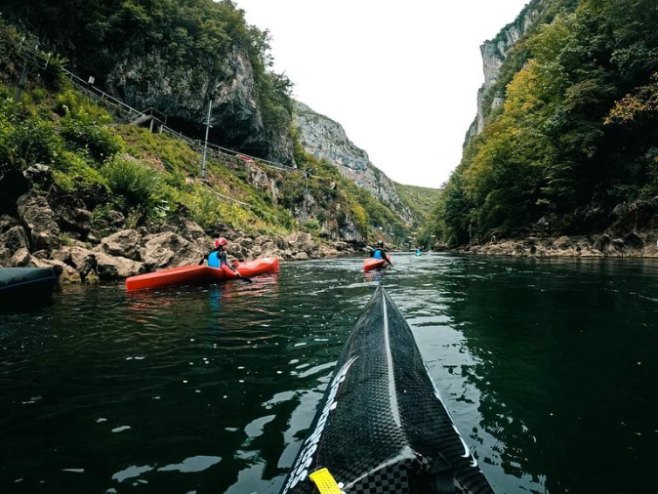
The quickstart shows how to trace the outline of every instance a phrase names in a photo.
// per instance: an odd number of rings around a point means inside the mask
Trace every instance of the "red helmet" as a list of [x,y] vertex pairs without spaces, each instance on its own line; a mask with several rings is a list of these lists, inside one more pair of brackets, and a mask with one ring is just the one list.
[[214,244],[216,248],[217,248],[221,246],[226,246],[228,242],[226,238],[222,237],[220,237],[214,241]]

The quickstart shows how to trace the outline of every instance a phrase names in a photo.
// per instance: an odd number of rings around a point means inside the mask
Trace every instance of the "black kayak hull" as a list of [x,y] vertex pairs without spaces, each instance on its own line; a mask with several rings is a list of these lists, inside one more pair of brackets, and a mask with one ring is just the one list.
[[0,268],[0,305],[6,306],[18,303],[24,303],[29,304],[35,301],[49,298],[52,293],[57,282],[57,274],[53,269],[47,268],[16,267],[12,268]]
[[326,467],[344,494],[366,493],[395,494],[493,493],[493,491],[454,425],[428,373],[410,328],[381,285],[366,306],[346,344],[312,425],[310,435],[303,444],[283,487],[282,494],[310,494],[319,492],[309,475]]

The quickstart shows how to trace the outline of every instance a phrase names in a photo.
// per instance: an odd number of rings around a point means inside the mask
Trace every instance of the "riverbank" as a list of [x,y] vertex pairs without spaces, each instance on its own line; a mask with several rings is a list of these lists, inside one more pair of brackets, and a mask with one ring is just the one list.
[[[11,214],[0,214],[0,266],[13,267],[28,266],[53,268],[59,273],[60,281],[66,283],[89,283],[120,280],[130,276],[165,268],[197,263],[212,247],[214,237],[223,236],[229,240],[228,249],[229,258],[247,260],[262,257],[277,257],[283,260],[302,260],[341,256],[355,252],[356,246],[343,241],[313,238],[308,232],[295,232],[285,235],[265,235],[236,230],[219,223],[208,232],[182,212],[168,216],[167,220],[139,223],[115,209],[98,205],[92,213],[81,198],[67,193],[55,186],[49,168],[40,165],[30,168],[21,179],[28,190],[17,198]],[[0,181],[4,187],[12,180],[3,175]]]
[[534,237],[528,237],[524,239],[509,239],[493,240],[487,244],[471,245],[456,248],[452,251],[463,254],[524,257],[567,257],[594,258],[611,257],[658,258],[658,248],[655,234],[632,232],[623,236],[613,236],[605,234],[588,236],[565,236],[544,238]]

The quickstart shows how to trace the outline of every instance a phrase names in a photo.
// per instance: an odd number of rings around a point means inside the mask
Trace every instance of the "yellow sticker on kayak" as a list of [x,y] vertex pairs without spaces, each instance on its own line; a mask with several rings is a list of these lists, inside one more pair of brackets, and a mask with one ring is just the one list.
[[313,481],[321,494],[342,494],[342,492],[335,480],[327,468],[323,468],[309,474],[309,478]]

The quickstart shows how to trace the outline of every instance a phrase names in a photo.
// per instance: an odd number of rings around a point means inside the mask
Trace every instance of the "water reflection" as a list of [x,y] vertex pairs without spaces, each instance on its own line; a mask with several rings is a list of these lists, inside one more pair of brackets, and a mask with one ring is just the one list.
[[[658,292],[656,263],[637,261],[626,263],[602,262],[487,260],[487,264],[465,261],[452,267],[448,289],[458,294],[467,293],[465,298],[447,294],[448,312],[455,324],[462,329],[468,350],[476,359],[476,365],[468,371],[467,379],[480,390],[480,411],[483,427],[496,441],[489,445],[486,460],[506,474],[520,479],[517,487],[536,492],[629,492],[647,489],[652,482],[633,473],[639,468],[649,469],[656,438],[656,420],[647,411],[657,409],[658,401],[653,393],[643,393],[658,376],[654,356],[657,349],[655,329],[646,327],[656,309],[655,304],[646,302]],[[490,475],[502,477],[497,468],[491,468]],[[649,283],[645,286],[639,283],[644,276]],[[510,482],[502,478],[498,482],[503,485]]]
[[655,320],[658,297],[657,271],[655,262],[546,262],[397,254],[394,269],[364,276],[360,258],[283,264],[279,276],[255,277],[252,284],[235,281],[219,285],[179,287],[156,291],[126,293],[123,286],[67,287],[54,295],[53,305],[28,313],[0,314],[0,427],[4,448],[0,448],[0,492],[153,492],[276,493],[299,448],[347,336],[377,283],[383,283],[411,326],[423,356],[455,422],[497,492],[652,492],[658,490],[650,469],[658,428],[655,418],[658,338]]

